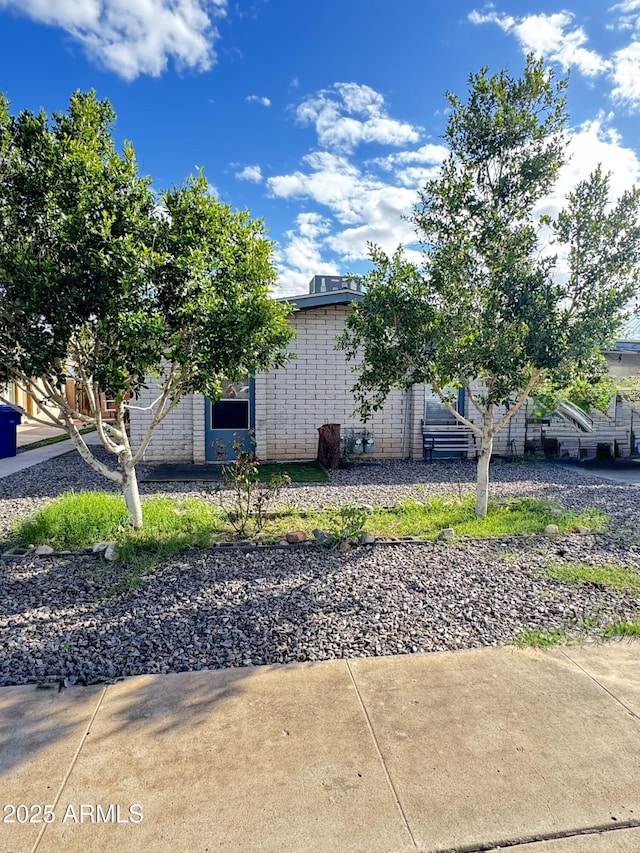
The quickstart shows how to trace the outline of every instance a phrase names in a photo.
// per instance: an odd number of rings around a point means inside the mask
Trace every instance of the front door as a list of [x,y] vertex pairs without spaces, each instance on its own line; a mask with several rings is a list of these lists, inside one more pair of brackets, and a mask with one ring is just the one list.
[[223,381],[223,397],[215,402],[205,397],[205,442],[206,446],[205,457],[207,461],[221,462],[236,459],[238,450],[253,451],[252,435],[255,424],[254,402],[255,396],[255,379],[247,379],[236,382]]

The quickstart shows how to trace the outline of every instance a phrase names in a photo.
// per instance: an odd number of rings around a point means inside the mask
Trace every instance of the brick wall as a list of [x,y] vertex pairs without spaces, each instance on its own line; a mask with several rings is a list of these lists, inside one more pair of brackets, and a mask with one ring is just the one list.
[[[295,312],[290,319],[297,333],[290,349],[296,357],[283,368],[256,376],[256,443],[258,456],[263,459],[305,459],[316,458],[319,427],[326,423],[339,423],[345,427],[362,427],[362,420],[354,413],[356,402],[351,390],[357,379],[343,351],[335,349],[336,336],[344,330],[349,307],[341,304]],[[374,434],[376,452],[364,456],[396,458],[402,457],[402,437],[405,403],[405,395],[399,391],[392,391],[383,410],[373,415],[366,427]],[[415,427],[414,407],[410,396],[409,427]],[[415,441],[410,439],[407,446],[410,453]]]
[[[186,396],[155,430],[144,457],[144,461],[153,462],[172,461],[203,462],[205,446],[204,398],[200,394]],[[134,451],[140,444],[151,420],[153,414],[146,408],[159,396],[159,382],[151,377],[148,381],[148,387],[142,391],[139,399],[134,401],[130,419],[130,430],[132,447]]]

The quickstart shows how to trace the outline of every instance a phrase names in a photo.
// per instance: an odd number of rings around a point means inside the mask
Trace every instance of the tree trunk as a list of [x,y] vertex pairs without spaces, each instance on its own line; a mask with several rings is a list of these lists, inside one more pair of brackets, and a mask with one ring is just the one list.
[[477,465],[477,492],[475,512],[477,518],[481,518],[486,517],[488,504],[489,466],[492,454],[493,442],[493,437],[485,420],[480,454]]
[[122,466],[122,487],[125,500],[133,528],[137,530],[142,528],[143,524],[142,510],[136,475],[135,466],[129,461],[123,461]]
[[340,428],[340,424],[325,424],[318,429],[319,436],[318,447],[318,460],[327,470],[334,470],[339,468],[341,459]]

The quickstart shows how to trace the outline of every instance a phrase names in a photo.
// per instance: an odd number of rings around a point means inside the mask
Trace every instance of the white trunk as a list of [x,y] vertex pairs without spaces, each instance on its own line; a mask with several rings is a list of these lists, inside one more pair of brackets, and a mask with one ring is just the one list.
[[122,483],[122,489],[132,525],[134,529],[141,529],[143,525],[142,508],[138,487],[135,467],[131,462],[122,460],[122,465],[123,474]]
[[492,422],[492,418],[488,421],[485,415],[481,449],[477,465],[477,492],[475,513],[478,518],[487,516],[488,498],[489,474],[489,466],[492,454],[493,441]]

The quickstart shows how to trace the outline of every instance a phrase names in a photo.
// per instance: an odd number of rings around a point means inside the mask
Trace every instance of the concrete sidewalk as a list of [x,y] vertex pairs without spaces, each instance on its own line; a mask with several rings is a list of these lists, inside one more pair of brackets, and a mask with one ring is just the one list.
[[[640,849],[640,640],[538,652],[511,648],[136,677],[109,686],[76,687],[57,692],[21,687],[0,689],[0,793],[4,808],[0,842],[1,851],[128,851],[184,851],[374,853],[511,849],[523,853],[637,853]],[[46,804],[49,823],[23,823],[27,815],[42,820]]]
[[[30,450],[26,450],[13,457],[0,458],[0,478],[6,477],[74,450],[75,446],[69,437],[61,441],[42,447]],[[95,445],[100,443],[97,431],[82,436],[88,445]],[[49,434],[43,435],[39,427],[37,433],[21,433],[28,436],[29,442],[49,437]],[[24,446],[25,441],[21,441],[21,434],[19,430],[18,435],[18,446]],[[41,428],[43,432],[48,428]],[[26,430],[33,429],[27,426]],[[52,429],[50,434],[55,434]]]

